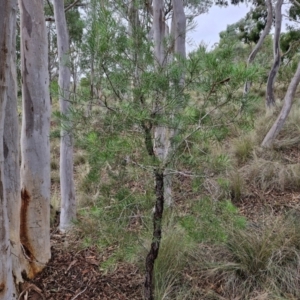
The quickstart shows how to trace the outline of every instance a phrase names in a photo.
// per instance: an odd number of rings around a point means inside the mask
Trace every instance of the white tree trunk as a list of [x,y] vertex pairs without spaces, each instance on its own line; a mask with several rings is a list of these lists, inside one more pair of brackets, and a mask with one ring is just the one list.
[[274,60],[273,65],[269,74],[268,81],[267,80],[266,99],[266,105],[267,109],[272,109],[275,105],[274,85],[275,81],[280,65],[280,39],[282,20],[282,8],[283,0],[277,0],[276,6],[275,9],[275,22],[274,43],[273,47],[274,55]]
[[49,141],[50,125],[50,116],[51,112],[49,90],[48,55],[47,36],[44,13],[43,1],[39,0],[19,0],[19,4],[21,15],[20,27],[21,33],[22,90],[23,103],[22,114],[23,114],[21,136],[21,155],[22,159],[21,170],[21,198],[20,235],[22,247],[26,257],[26,263],[25,270],[27,278],[32,278],[45,267],[51,256],[50,247],[50,145]]
[[7,99],[7,93],[10,73],[9,72],[12,38],[10,30],[11,30],[12,14],[12,1],[8,0],[0,0],[0,299],[3,300],[16,299],[14,283],[12,273],[12,266],[10,242],[10,238],[8,214],[6,193],[5,184],[6,181],[4,177],[4,146],[3,142],[5,110]]
[[[173,14],[171,30],[171,40],[173,44],[171,48],[173,52],[169,54],[173,59],[178,57],[180,59],[186,59],[186,18],[184,10],[183,3],[181,0],[172,0],[173,8]],[[168,156],[171,151],[173,146],[171,141],[176,134],[176,130],[173,128],[162,127],[158,135],[158,139],[160,147],[158,153],[161,160],[165,160]],[[164,197],[166,206],[172,206],[174,202],[172,194],[172,181],[173,181],[170,169],[166,168],[164,175]],[[174,89],[174,97],[178,97],[182,92],[181,89],[183,88],[185,80],[184,79],[184,72],[183,70],[179,84],[175,86],[173,83],[171,83]],[[178,114],[178,110],[181,99],[179,98],[178,102],[173,109],[171,116]]]
[[[72,220],[76,220],[76,203],[73,173],[73,145],[72,136],[69,130],[65,130],[63,125],[61,132],[60,155],[60,179],[61,199],[60,230],[64,231],[70,228],[72,224]],[[64,0],[54,0],[54,11],[57,34],[57,39],[59,63],[59,86],[60,90],[59,95],[61,113],[68,118],[70,114],[70,100],[69,102],[70,88],[69,39],[64,9]],[[71,125],[69,121],[67,121],[68,125]]]
[[181,56],[181,57],[185,59],[186,57],[186,18],[185,14],[182,0],[173,0],[173,7],[174,13],[173,11],[174,25],[174,35],[175,41],[174,45],[175,45],[174,50],[176,55],[177,54]]
[[292,106],[292,102],[294,98],[296,91],[298,84],[299,86],[300,78],[300,63],[299,61],[298,67],[293,78],[292,79],[290,83],[284,99],[284,103],[280,113],[278,117],[273,125],[265,137],[262,143],[262,147],[269,147],[273,145],[274,140],[277,136],[284,125],[285,122],[290,112]]
[[4,165],[5,187],[6,194],[8,205],[8,212],[10,232],[10,240],[12,256],[12,266],[16,285],[24,280],[21,274],[22,270],[22,262],[24,262],[23,252],[21,252],[20,235],[20,210],[21,206],[20,183],[19,150],[19,125],[17,107],[17,85],[16,62],[16,22],[17,0],[11,0],[13,7],[13,11],[11,25],[12,40],[10,58],[10,66],[9,83],[7,93],[7,100],[4,124]]
[[[264,41],[266,37],[269,33],[272,25],[273,17],[273,10],[272,1],[270,0],[266,0],[267,12],[268,10],[267,20],[266,25],[258,41],[248,58],[247,63],[248,68],[250,65],[254,60]],[[252,82],[248,81],[245,83],[244,90],[244,97],[250,91],[251,83]]]
[[157,63],[159,67],[163,67],[165,64],[165,51],[164,47],[165,31],[165,26],[164,5],[164,1],[162,0],[153,0],[153,30],[154,48],[154,52]]
[[[158,73],[160,69],[165,67],[167,62],[167,57],[164,46],[166,34],[166,26],[164,12],[164,0],[153,0],[153,28],[154,50],[154,55],[156,60]],[[171,144],[170,141],[172,133],[166,126],[156,126],[154,129],[154,143],[155,153],[159,160],[163,162],[166,159],[171,148]],[[168,174],[166,169],[164,180],[164,199],[166,206],[171,206],[173,202],[172,197],[172,178]],[[157,101],[155,109],[157,112],[157,114],[164,114],[163,106],[164,108],[165,99],[161,95]]]

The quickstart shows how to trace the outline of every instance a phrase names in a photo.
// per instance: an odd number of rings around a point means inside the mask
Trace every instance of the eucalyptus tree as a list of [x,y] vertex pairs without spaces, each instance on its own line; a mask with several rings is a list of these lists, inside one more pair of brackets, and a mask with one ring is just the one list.
[[299,61],[297,69],[289,85],[284,98],[282,108],[276,120],[266,135],[262,143],[262,147],[271,147],[275,139],[278,135],[280,131],[283,127],[288,116],[291,110],[296,91],[300,81],[300,63]]
[[[82,15],[79,10],[80,8],[84,9],[86,3],[80,1],[64,0],[63,10],[65,14],[66,21],[68,29],[70,51],[69,52],[70,59],[69,66],[71,72],[71,76],[74,83],[74,78],[76,79],[78,77],[77,72],[78,71],[73,60],[78,59],[79,51],[79,45],[82,41],[84,23],[83,25]],[[45,5],[45,18],[47,26],[48,40],[48,64],[50,81],[56,82],[58,75],[58,69],[59,62],[57,46],[57,36],[54,24],[56,21],[54,15],[54,7],[52,3],[54,1],[47,1]],[[76,83],[73,85],[75,89],[76,91]],[[53,91],[53,94],[56,95],[56,91]],[[76,64],[79,62],[77,60]]]
[[[72,124],[64,124],[61,131],[60,154],[60,179],[61,201],[60,226],[60,230],[64,231],[72,225],[72,220],[75,220],[76,216],[76,204],[73,169],[73,141],[70,129]],[[68,119],[70,114],[70,77],[69,38],[67,26],[64,9],[64,0],[54,0],[54,12],[57,35],[57,43],[59,63],[59,91],[60,109],[62,117]],[[63,127],[67,125],[68,129]]]
[[5,113],[4,128],[4,137],[3,141],[4,151],[4,176],[5,183],[4,187],[6,194],[8,205],[9,226],[10,232],[11,255],[14,279],[16,284],[17,284],[23,281],[22,274],[22,265],[25,259],[22,250],[21,252],[20,233],[20,212],[21,202],[20,187],[19,144],[19,121],[17,107],[17,87],[16,52],[16,31],[17,0],[11,0],[12,7],[11,22],[10,21],[11,42],[9,67],[9,82],[7,92],[7,101]]
[[21,19],[20,25],[21,39],[22,93],[22,118],[21,141],[21,203],[20,226],[20,234],[22,249],[26,258],[24,269],[24,273],[28,278],[32,278],[45,267],[51,256],[50,247],[50,145],[49,141],[50,127],[50,114],[49,77],[47,64],[48,60],[47,34],[46,30],[43,1],[37,0],[19,0]]
[[5,156],[3,139],[4,135],[4,123],[8,91],[8,87],[10,83],[10,69],[9,71],[12,42],[12,24],[13,20],[12,16],[14,7],[13,6],[13,1],[7,0],[1,0],[0,3],[0,188],[0,264],[0,299],[16,299],[14,283],[12,271],[12,265],[10,241],[10,236],[6,190],[5,185],[6,181],[4,177],[4,160]]

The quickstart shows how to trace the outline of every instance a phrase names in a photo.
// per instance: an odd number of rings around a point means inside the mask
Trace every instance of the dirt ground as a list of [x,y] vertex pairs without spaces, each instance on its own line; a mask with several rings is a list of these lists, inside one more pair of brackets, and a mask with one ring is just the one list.
[[82,250],[69,250],[65,246],[63,247],[65,236],[57,234],[52,234],[52,256],[51,260],[45,269],[33,281],[25,283],[22,287],[22,292],[19,299],[22,300],[28,299],[33,300],[47,299],[48,300],[94,300],[98,299],[105,300],[117,299],[122,300],[133,299],[142,299],[143,276],[134,265],[121,263],[112,272],[106,272],[101,269],[101,263],[109,253],[99,255],[95,248],[89,248]]

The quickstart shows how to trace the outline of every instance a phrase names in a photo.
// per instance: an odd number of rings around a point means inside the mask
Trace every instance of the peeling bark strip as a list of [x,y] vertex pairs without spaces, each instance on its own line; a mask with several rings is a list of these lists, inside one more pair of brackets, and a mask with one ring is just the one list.
[[281,10],[282,8],[283,0],[277,0],[276,6],[275,9],[275,23],[274,44],[274,62],[268,77],[266,95],[266,104],[267,108],[271,108],[275,106],[274,84],[280,65],[280,39],[282,20],[282,14]]
[[161,235],[162,229],[162,221],[164,205],[164,174],[163,170],[155,170],[155,179],[156,185],[155,189],[156,195],[156,200],[155,209],[153,217],[153,236],[152,240],[151,247],[146,259],[146,276],[144,286],[144,293],[145,299],[150,300],[154,300],[153,291],[153,278],[154,264],[159,252],[159,250],[162,234]]
[[20,13],[21,51],[22,79],[22,108],[23,114],[21,136],[21,155],[22,161],[20,173],[21,175],[21,213],[20,236],[22,247],[22,251],[25,258],[22,267],[24,277],[32,278],[45,267],[51,256],[50,247],[50,143],[49,139],[50,127],[50,99],[49,90],[48,55],[47,34],[44,13],[43,1],[39,0],[19,0]]

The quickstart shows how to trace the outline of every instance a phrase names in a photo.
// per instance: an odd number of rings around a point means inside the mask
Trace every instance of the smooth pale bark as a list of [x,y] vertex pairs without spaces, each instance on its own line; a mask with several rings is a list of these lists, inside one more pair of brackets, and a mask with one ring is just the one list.
[[[154,55],[156,60],[157,66],[158,71],[166,66],[167,61],[167,57],[164,46],[166,35],[166,27],[164,12],[164,1],[158,0],[153,1],[153,31],[154,51]],[[154,143],[155,153],[159,160],[163,162],[167,158],[169,151],[170,153],[171,145],[170,140],[173,133],[165,126],[156,126],[154,129]],[[163,178],[166,179],[164,183],[164,195],[167,200],[166,206],[171,206],[172,202],[172,194],[171,185],[172,181],[170,177],[171,176]],[[156,104],[156,108],[157,114],[163,114],[164,112],[162,108],[164,105],[165,98],[164,100],[162,95],[158,100]]]
[[267,83],[266,96],[266,105],[267,109],[272,109],[275,105],[274,85],[276,77],[277,74],[280,66],[280,39],[282,20],[282,13],[281,9],[282,9],[283,0],[277,0],[276,6],[275,9],[275,22],[274,43],[273,47],[274,55],[274,61],[270,72],[269,75]]
[[[270,0],[266,0],[267,12],[268,12],[266,25],[257,43],[252,51],[249,56],[247,62],[247,66],[249,67],[250,65],[254,60],[264,41],[266,37],[269,33],[271,29],[273,18],[273,10],[272,1]],[[244,90],[244,95],[248,94],[249,90],[250,92],[251,83],[252,82],[248,81],[245,83]]]
[[47,34],[44,13],[43,1],[39,0],[19,0],[19,4],[21,16],[20,28],[21,34],[22,91],[23,103],[22,112],[21,149],[21,155],[22,159],[21,170],[21,204],[20,227],[20,234],[22,249],[26,257],[25,275],[29,278],[32,278],[45,267],[51,256],[50,247],[50,144],[49,140],[50,128],[50,109],[48,57]]
[[[175,58],[180,60],[186,58],[186,18],[183,4],[181,0],[172,0],[173,8],[173,13],[171,31],[171,40],[173,44],[171,48],[174,53],[170,53],[171,59]],[[165,160],[171,151],[173,146],[172,145],[172,140],[176,134],[176,130],[173,128],[167,128],[163,127],[161,130],[160,135],[161,147],[157,150],[161,160]],[[167,167],[164,172],[164,195],[165,205],[169,207],[173,205],[174,202],[172,194],[172,176],[170,171]],[[174,97],[178,97],[182,92],[181,90],[184,85],[185,80],[184,77],[184,72],[182,72],[180,82],[175,86],[172,82],[171,84],[174,88]],[[174,107],[172,114],[173,116],[179,113],[180,103]],[[182,100],[178,99],[179,102]]]
[[175,40],[174,47],[175,54],[179,55],[183,58],[185,59],[186,57],[186,18],[185,14],[182,0],[173,0],[173,7],[174,29],[174,36]]
[[153,0],[153,30],[154,48],[154,52],[158,67],[163,67],[165,64],[165,51],[164,47],[165,31],[165,26],[164,5],[164,1],[160,0]]
[[17,85],[16,62],[16,22],[17,0],[12,0],[13,10],[11,25],[12,41],[11,47],[10,66],[9,83],[7,93],[7,101],[5,113],[4,130],[4,165],[5,187],[6,195],[8,203],[8,210],[10,233],[10,240],[12,256],[12,265],[15,282],[17,284],[23,281],[22,274],[22,265],[24,261],[23,251],[21,251],[20,236],[20,210],[21,206],[20,183],[19,148],[19,124],[17,108]]
[[9,65],[11,53],[11,48],[12,38],[10,30],[12,29],[11,22],[13,21],[12,14],[12,2],[9,0],[0,0],[0,299],[6,300],[11,299],[16,299],[14,284],[12,273],[12,266],[10,240],[9,226],[8,213],[4,173],[4,146],[3,142],[5,111],[6,106],[9,81]]
[[262,147],[271,147],[275,139],[283,127],[286,120],[290,112],[292,105],[293,100],[295,96],[296,91],[300,81],[300,62],[294,76],[291,81],[288,88],[284,99],[284,103],[280,113],[278,117],[273,125],[265,137],[262,143]]
[[[74,183],[73,172],[73,142],[71,133],[63,128],[61,131],[60,156],[60,179],[61,199],[60,230],[64,231],[70,228],[72,224],[72,220],[76,220],[76,203]],[[61,114],[65,116],[68,119],[70,115],[70,87],[69,44],[69,38],[64,9],[64,0],[54,0],[54,12],[57,35],[57,39],[59,63],[59,85],[60,93],[59,91],[60,108]],[[71,125],[68,120],[68,125]]]

